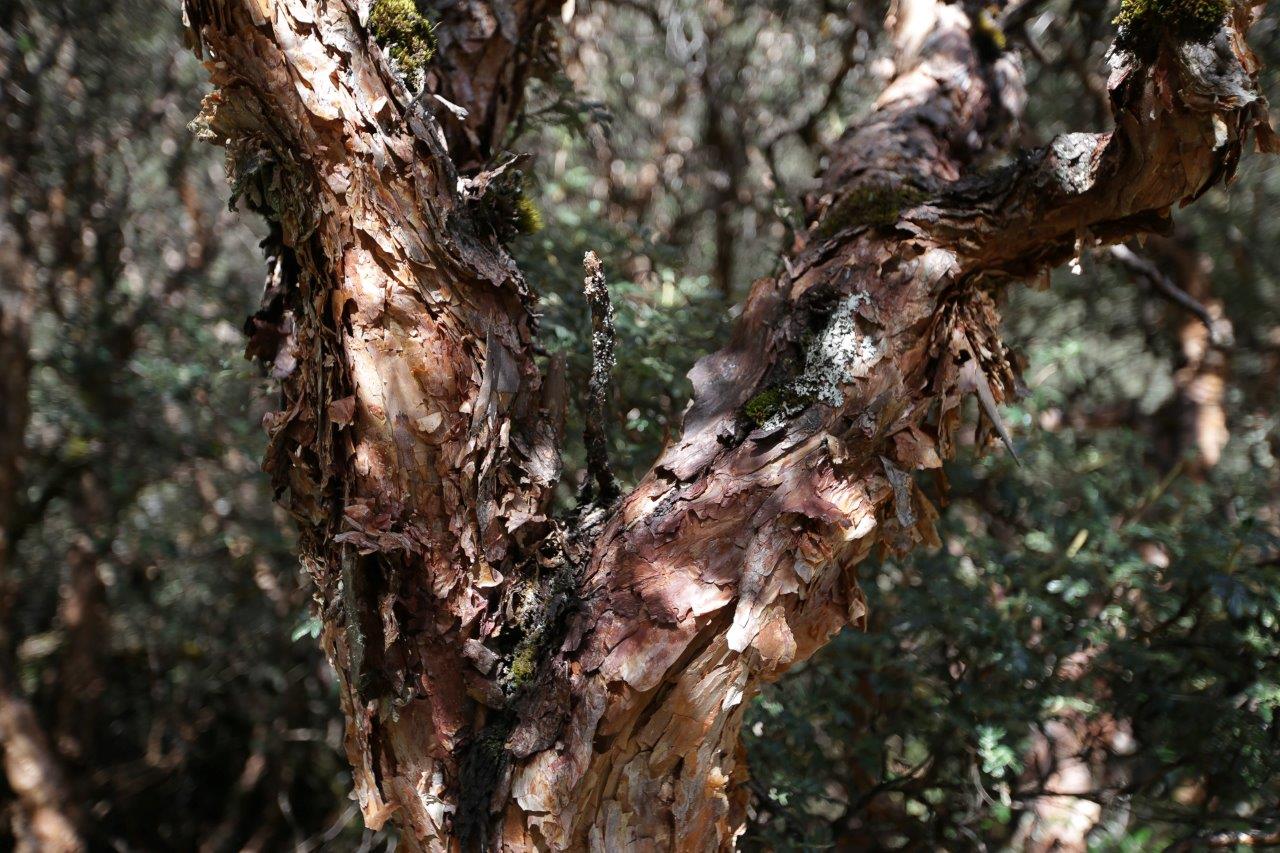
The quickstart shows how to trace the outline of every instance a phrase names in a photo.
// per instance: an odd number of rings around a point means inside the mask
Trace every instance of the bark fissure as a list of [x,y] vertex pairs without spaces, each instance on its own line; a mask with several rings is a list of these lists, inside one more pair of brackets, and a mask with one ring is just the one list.
[[469,3],[462,23],[442,15],[426,87],[463,112],[411,97],[364,36],[364,4],[351,0],[186,0],[188,21],[215,83],[199,124],[226,148],[235,190],[272,221],[275,265],[250,346],[282,380],[283,410],[269,419],[268,472],[302,528],[301,549],[326,620],[323,640],[340,678],[358,799],[370,826],[396,817],[409,847],[515,849],[728,849],[744,826],[747,789],[738,728],[752,693],[864,615],[855,566],[877,547],[900,551],[935,541],[935,508],[913,478],[951,456],[964,396],[977,394],[987,415],[978,437],[1010,440],[993,409],[1017,390],[1016,363],[999,338],[998,288],[1079,253],[1167,223],[1170,207],[1231,176],[1249,133],[1273,147],[1252,56],[1242,39],[1255,10],[1237,5],[1211,45],[1165,40],[1150,58],[1117,54],[1111,85],[1114,132],[1065,135],[992,174],[975,174],[979,163],[1002,150],[1023,100],[1017,58],[985,42],[962,7],[925,0],[899,0],[892,15],[899,70],[870,113],[837,144],[784,273],[755,282],[728,346],[697,363],[685,426],[640,484],[612,507],[587,503],[573,519],[550,518],[564,391],[560,377],[538,374],[533,298],[476,199],[513,163],[493,166],[535,59],[549,42],[545,3]]

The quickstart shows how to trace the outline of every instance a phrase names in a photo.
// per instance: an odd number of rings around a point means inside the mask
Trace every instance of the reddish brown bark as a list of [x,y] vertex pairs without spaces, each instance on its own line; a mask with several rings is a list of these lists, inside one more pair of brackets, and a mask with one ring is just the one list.
[[464,2],[434,4],[439,16],[435,29],[439,52],[424,82],[427,91],[466,111],[464,116],[449,108],[435,111],[447,139],[449,155],[456,167],[464,171],[478,169],[490,163],[510,143],[509,132],[521,115],[526,81],[533,75],[552,68],[555,60],[554,34],[546,18],[561,5],[547,0],[508,0],[502,3]]
[[[975,159],[999,146],[1022,97],[1016,59],[980,60],[963,9],[926,0],[900,0],[893,15],[900,67],[870,116],[842,139],[810,207],[811,225],[779,276],[755,283],[729,346],[699,362],[684,430],[631,495],[556,522],[546,516],[558,469],[555,421],[562,394],[534,363],[533,298],[491,228],[490,172],[460,180],[432,112],[415,107],[366,38],[356,0],[187,0],[187,15],[216,87],[200,118],[207,136],[226,145],[236,191],[275,224],[270,287],[249,347],[283,378],[284,409],[271,419],[267,467],[302,529],[302,558],[315,579],[325,622],[324,642],[340,676],[358,797],[370,826],[396,818],[407,845],[435,849],[721,849],[731,847],[746,818],[739,725],[750,695],[863,615],[855,565],[877,545],[898,550],[933,540],[933,509],[910,472],[937,467],[951,453],[964,395],[975,392],[989,410],[1014,391],[1015,373],[997,334],[996,288],[1102,243],[1165,224],[1172,206],[1231,174],[1248,132],[1265,119],[1242,34],[1252,13],[1241,6],[1215,47],[1163,43],[1148,64],[1131,60],[1112,75],[1116,132],[1066,135],[997,174],[974,174]],[[481,63],[487,84],[453,91],[469,115],[511,118],[485,98],[519,99],[508,65]],[[531,6],[487,3],[496,20]],[[464,158],[494,153],[463,140]]]

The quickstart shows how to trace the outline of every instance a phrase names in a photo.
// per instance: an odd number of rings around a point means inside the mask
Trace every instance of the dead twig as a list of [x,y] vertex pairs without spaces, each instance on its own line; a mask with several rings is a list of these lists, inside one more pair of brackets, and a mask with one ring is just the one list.
[[[601,262],[594,252],[588,251],[584,257],[585,280],[584,291],[590,310],[592,326],[592,365],[589,383],[584,432],[588,472],[579,497],[580,504],[594,499],[601,504],[609,504],[618,497],[619,489],[608,458],[607,407],[611,375],[615,362],[616,335],[613,318],[613,310]],[[593,480],[599,493],[593,495]]]
[[1215,347],[1224,348],[1227,343],[1220,331],[1214,317],[1206,307],[1181,288],[1152,262],[1123,245],[1114,245],[1109,248],[1110,257],[1130,273],[1146,281],[1158,294],[1197,317],[1206,326],[1212,343]]

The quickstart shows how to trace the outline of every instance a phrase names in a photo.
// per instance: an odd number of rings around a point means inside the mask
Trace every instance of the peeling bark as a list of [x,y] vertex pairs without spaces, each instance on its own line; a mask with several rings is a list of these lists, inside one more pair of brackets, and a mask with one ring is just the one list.
[[466,110],[465,117],[447,109],[439,114],[451,159],[463,172],[482,168],[502,152],[521,113],[527,79],[554,66],[556,45],[547,17],[562,5],[544,0],[504,0],[500,2],[463,2],[459,0],[445,0],[429,4],[438,16],[434,32],[439,45],[436,61],[427,76],[426,90]]
[[367,37],[357,0],[186,0],[190,30],[216,85],[196,125],[227,149],[234,194],[273,223],[264,309],[250,323],[250,350],[282,378],[282,411],[269,418],[268,472],[301,529],[302,560],[315,580],[326,648],[339,674],[358,798],[369,826],[396,819],[407,846],[428,849],[729,849],[744,826],[747,791],[738,729],[752,693],[864,615],[855,566],[872,551],[935,543],[933,506],[912,476],[950,457],[966,393],[1000,403],[1016,392],[1016,368],[998,336],[998,285],[1036,274],[1086,248],[1165,225],[1171,207],[1230,177],[1251,129],[1272,146],[1244,35],[1253,11],[1239,6],[1212,46],[1162,42],[1149,62],[1117,57],[1110,88],[1116,131],[1066,135],[990,174],[975,164],[1004,145],[1023,96],[1015,57],[981,58],[963,9],[926,0],[900,0],[893,13],[900,68],[871,113],[837,145],[785,274],[756,281],[728,346],[692,370],[695,397],[682,431],[635,490],[610,510],[590,504],[569,520],[546,515],[559,470],[557,416],[564,390],[534,364],[533,298],[492,227],[498,128],[510,122],[533,50],[517,34],[541,31],[537,3],[467,3],[501,25],[477,32],[466,61],[440,65],[434,85],[478,122],[472,133],[448,129],[457,116],[403,90]]

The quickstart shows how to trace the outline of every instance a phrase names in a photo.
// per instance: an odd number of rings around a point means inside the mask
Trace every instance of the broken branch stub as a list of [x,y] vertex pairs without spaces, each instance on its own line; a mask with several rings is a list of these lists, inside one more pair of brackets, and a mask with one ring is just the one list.
[[615,365],[616,332],[613,317],[613,309],[601,261],[594,252],[588,251],[584,257],[585,280],[584,291],[591,315],[591,342],[592,364],[589,382],[584,433],[588,471],[581,496],[583,502],[594,500],[602,505],[609,505],[619,496],[619,489],[609,461],[608,448],[607,410],[612,371]]

